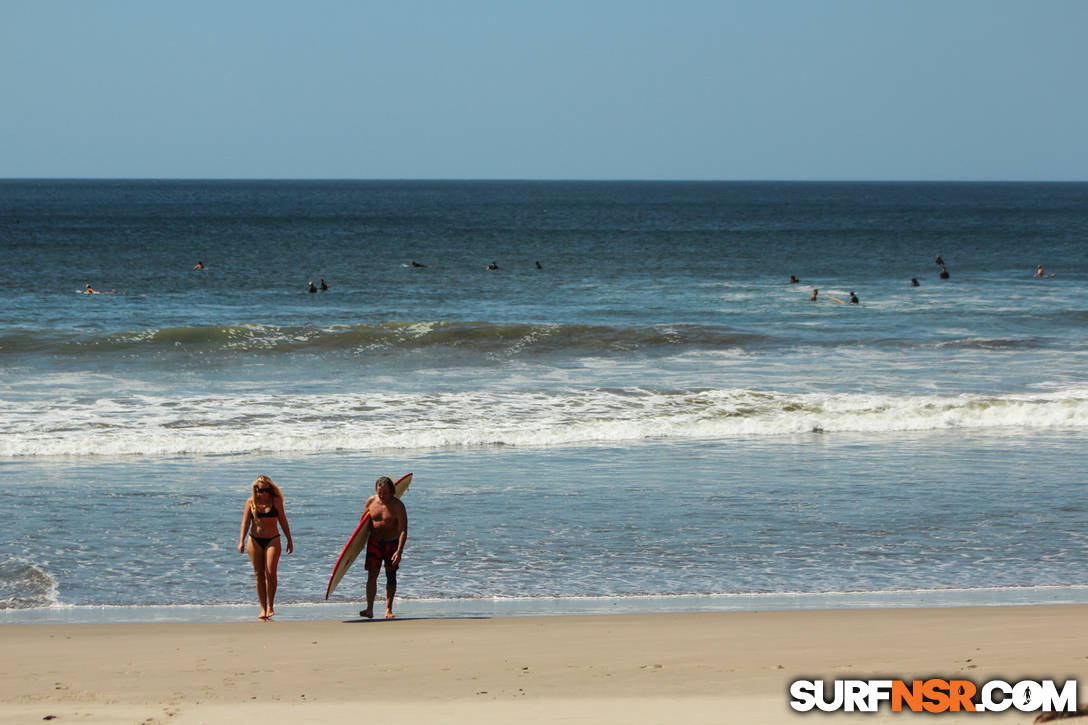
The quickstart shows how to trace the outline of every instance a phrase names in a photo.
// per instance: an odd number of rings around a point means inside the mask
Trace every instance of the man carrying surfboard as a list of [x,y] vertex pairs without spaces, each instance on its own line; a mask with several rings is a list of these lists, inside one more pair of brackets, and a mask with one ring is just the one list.
[[367,544],[365,566],[368,575],[366,587],[367,608],[359,613],[361,617],[372,618],[379,571],[384,563],[386,575],[386,619],[394,619],[392,607],[397,585],[396,572],[399,566],[407,536],[408,523],[406,509],[402,501],[396,497],[393,481],[389,477],[383,476],[377,479],[375,486],[376,493],[367,499],[364,508],[364,515],[369,512],[372,528]]

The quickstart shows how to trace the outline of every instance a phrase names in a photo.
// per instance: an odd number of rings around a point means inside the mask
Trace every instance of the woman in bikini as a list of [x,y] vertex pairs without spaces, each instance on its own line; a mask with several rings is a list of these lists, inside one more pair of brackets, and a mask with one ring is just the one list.
[[268,476],[260,475],[252,485],[252,495],[246,500],[238,547],[239,552],[248,551],[255,572],[257,592],[261,607],[259,619],[267,620],[274,616],[274,602],[277,585],[277,568],[282,546],[278,528],[281,524],[287,541],[286,553],[293,553],[293,543],[285,512],[282,492]]

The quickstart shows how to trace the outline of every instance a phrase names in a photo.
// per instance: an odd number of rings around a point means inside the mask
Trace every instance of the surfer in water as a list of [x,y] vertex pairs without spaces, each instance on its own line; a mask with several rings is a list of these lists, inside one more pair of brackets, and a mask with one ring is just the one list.
[[810,301],[812,302],[816,302],[818,297],[819,290],[815,288],[814,288],[812,293],[810,297]]
[[394,619],[392,607],[397,585],[396,573],[400,563],[407,536],[408,520],[405,506],[395,495],[394,483],[389,477],[381,476],[375,483],[375,494],[367,498],[363,513],[370,512],[372,529],[367,543],[365,565],[368,575],[366,587],[367,607],[360,612],[360,616],[373,619],[373,606],[376,595],[378,574],[384,562],[386,577],[386,619]]
[[267,621],[274,615],[274,602],[277,585],[277,569],[282,547],[279,525],[282,529],[287,541],[286,553],[293,553],[293,542],[285,512],[282,492],[268,476],[260,475],[252,485],[252,494],[246,501],[241,528],[238,547],[240,553],[248,551],[255,573],[257,593],[261,607],[259,619]]

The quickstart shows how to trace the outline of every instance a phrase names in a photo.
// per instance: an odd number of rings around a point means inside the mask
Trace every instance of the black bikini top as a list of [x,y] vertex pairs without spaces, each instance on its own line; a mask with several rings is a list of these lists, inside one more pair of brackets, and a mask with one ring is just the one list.
[[278,517],[278,510],[274,505],[268,512],[263,512],[257,511],[257,518],[267,518]]

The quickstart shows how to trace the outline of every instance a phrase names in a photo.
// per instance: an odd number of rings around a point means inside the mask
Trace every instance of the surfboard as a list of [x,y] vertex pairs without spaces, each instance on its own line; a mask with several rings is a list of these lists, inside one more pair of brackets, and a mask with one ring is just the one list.
[[[346,543],[334,567],[328,583],[325,598],[327,600],[350,568],[360,553],[364,550],[371,531],[371,523],[369,510],[362,517],[359,524]],[[394,492],[396,497],[400,498],[410,485],[413,473],[408,473],[394,483]]]

